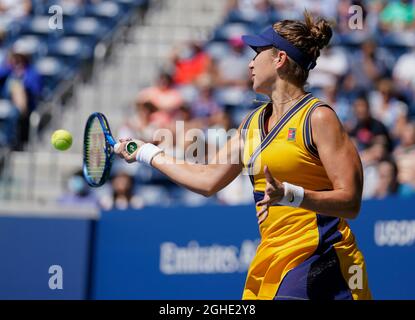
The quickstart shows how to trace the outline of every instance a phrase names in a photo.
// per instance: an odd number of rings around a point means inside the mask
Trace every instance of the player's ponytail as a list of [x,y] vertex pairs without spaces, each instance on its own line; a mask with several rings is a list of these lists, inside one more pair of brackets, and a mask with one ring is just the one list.
[[307,11],[304,14],[306,24],[310,31],[310,37],[314,40],[316,48],[321,49],[327,46],[332,36],[332,30],[330,25],[324,18],[319,18],[315,23],[312,17]]

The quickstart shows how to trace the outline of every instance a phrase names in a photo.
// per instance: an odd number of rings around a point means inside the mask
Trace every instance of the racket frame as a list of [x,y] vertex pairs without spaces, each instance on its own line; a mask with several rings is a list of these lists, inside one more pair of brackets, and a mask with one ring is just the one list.
[[[109,125],[108,121],[104,114],[97,112],[93,112],[89,117],[85,126],[84,136],[83,155],[83,174],[85,179],[89,186],[94,187],[99,187],[103,185],[107,181],[109,177],[114,157],[114,147],[116,144],[116,142],[112,135]],[[103,173],[100,180],[98,182],[94,182],[88,174],[86,162],[86,149],[85,143],[87,139],[87,135],[91,126],[93,121],[96,117],[99,121],[104,135],[105,145],[105,164]]]

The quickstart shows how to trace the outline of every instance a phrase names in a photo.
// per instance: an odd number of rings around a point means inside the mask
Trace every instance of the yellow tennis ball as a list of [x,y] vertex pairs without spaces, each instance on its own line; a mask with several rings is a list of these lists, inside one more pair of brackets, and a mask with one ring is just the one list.
[[72,137],[71,133],[66,130],[60,129],[61,130],[56,130],[52,135],[51,139],[51,143],[55,149],[63,151],[68,149],[71,147],[72,143]]

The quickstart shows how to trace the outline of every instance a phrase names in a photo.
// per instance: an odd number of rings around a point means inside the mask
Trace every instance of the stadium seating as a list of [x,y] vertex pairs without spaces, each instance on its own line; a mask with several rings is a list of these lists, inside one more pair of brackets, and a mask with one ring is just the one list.
[[[94,52],[97,45],[101,42],[108,48],[117,39],[113,38],[121,27],[128,27],[136,17],[137,13],[148,5],[149,0],[108,0],[97,3],[86,1],[80,4],[57,0],[32,0],[32,9],[29,15],[18,20],[10,20],[5,31],[5,38],[2,42],[1,48],[5,53],[17,48],[31,57],[31,61],[42,78],[42,91],[38,104],[49,101],[64,93],[57,88],[65,86],[68,81],[73,81],[79,74],[85,79],[89,79],[85,74],[89,73],[94,62]],[[53,15],[60,12],[62,8],[62,29],[58,25],[50,27],[59,20],[53,20]],[[89,69],[85,73],[85,67]]]

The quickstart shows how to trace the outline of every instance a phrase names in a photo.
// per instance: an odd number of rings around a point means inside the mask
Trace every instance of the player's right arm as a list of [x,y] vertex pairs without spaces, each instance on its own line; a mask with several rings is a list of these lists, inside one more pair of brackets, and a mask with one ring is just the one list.
[[[176,183],[190,190],[208,197],[214,194],[225,187],[235,179],[241,172],[243,168],[241,158],[243,147],[243,139],[242,141],[240,130],[238,130],[217,153],[213,159],[207,164],[196,164],[178,160],[164,153],[160,153],[151,160],[151,165],[167,176]],[[136,153],[140,151],[139,149],[130,156],[124,151],[126,142],[121,140],[121,145],[116,153],[118,154],[128,162],[134,161],[136,157]],[[138,141],[139,146],[144,142]]]

